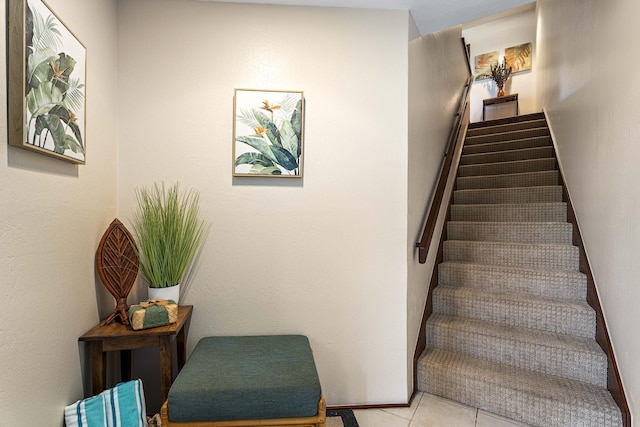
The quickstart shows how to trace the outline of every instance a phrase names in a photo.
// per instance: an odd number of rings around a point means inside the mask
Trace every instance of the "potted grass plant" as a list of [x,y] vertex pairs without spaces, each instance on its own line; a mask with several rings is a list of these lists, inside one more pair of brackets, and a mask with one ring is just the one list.
[[178,183],[166,188],[164,184],[156,184],[152,187],[141,187],[136,189],[137,210],[133,213],[132,224],[132,232],[136,245],[136,253],[138,257],[140,274],[149,286],[149,299],[171,299],[178,303],[179,297],[185,293],[189,284],[196,258],[208,234],[209,226],[203,219],[199,205],[199,193],[194,190],[182,191]]

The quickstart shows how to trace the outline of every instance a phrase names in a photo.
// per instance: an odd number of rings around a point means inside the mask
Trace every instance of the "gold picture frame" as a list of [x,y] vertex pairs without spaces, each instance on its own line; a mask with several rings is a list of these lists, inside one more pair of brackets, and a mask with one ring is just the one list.
[[474,61],[474,76],[476,81],[480,80],[489,79],[491,78],[491,66],[497,65],[499,61],[499,51],[493,51],[486,53],[480,54],[475,56]]
[[305,103],[303,91],[268,90],[249,89],[235,89],[234,98],[233,159],[233,177],[303,178],[304,141],[304,109]]
[[8,0],[7,28],[8,34],[8,144],[34,151],[78,164],[86,164],[86,140],[85,136],[86,122],[86,48],[44,0]]
[[505,49],[505,55],[507,66],[512,66],[512,72],[515,73],[531,70],[532,66],[533,47],[531,42],[511,47]]

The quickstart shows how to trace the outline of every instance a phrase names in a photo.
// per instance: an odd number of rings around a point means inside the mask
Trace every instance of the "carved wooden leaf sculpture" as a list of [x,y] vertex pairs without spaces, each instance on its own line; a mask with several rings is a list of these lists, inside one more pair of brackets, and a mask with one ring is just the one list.
[[129,325],[127,298],[135,282],[139,268],[139,264],[131,234],[121,222],[116,218],[110,225],[102,237],[96,253],[96,261],[98,273],[104,285],[116,300],[117,305],[113,313],[101,323],[108,324],[117,318],[125,325]]

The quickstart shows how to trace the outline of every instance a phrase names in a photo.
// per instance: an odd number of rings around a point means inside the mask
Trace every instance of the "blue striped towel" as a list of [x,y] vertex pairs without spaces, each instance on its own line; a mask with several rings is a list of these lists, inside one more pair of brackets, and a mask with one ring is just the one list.
[[65,407],[65,417],[66,427],[146,427],[146,411],[142,381],[138,379],[118,384],[114,387],[104,391],[98,395],[78,401],[71,405]]

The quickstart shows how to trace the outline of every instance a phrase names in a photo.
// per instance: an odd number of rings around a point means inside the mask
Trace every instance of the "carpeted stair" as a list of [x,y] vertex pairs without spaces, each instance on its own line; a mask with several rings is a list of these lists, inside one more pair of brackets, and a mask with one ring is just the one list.
[[586,301],[586,278],[579,270],[579,250],[572,243],[572,225],[567,222],[567,211],[548,128],[542,113],[504,120],[471,124],[464,145],[443,248],[443,261],[438,267],[438,284],[432,295],[433,311],[427,322],[427,346],[418,363],[418,386],[420,390],[464,403],[533,426],[568,426],[619,427],[623,424],[620,410],[607,390],[607,357],[595,340],[596,315]]

